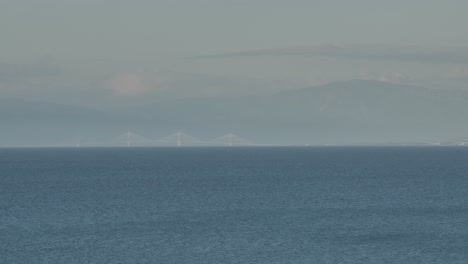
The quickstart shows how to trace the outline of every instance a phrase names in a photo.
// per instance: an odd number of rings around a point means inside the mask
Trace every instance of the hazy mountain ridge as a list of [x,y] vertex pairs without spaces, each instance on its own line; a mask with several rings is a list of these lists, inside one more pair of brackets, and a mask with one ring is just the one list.
[[235,124],[249,121],[256,122],[258,126],[280,126],[285,125],[301,127],[313,126],[315,130],[328,130],[334,128],[351,128],[359,130],[374,127],[375,129],[396,128],[403,131],[409,129],[413,130],[437,128],[441,126],[457,126],[462,123],[468,111],[468,93],[460,91],[448,91],[427,89],[422,87],[393,84],[377,81],[354,80],[346,82],[335,83],[279,93],[263,97],[219,98],[205,98],[193,100],[177,101],[165,104],[147,106],[147,112],[157,109],[153,114],[154,119],[164,119],[165,113],[172,113],[170,117],[182,120],[196,120],[200,122],[209,124],[211,119],[226,124]]
[[49,102],[31,101],[27,101],[16,99],[2,99],[0,102],[0,117],[3,122],[17,122],[21,121],[28,122],[41,122],[64,123],[82,122],[86,123],[107,121],[112,122],[119,121],[116,115],[111,113],[84,107]]
[[[16,124],[21,123],[27,126],[35,126],[53,133],[50,129],[51,125],[64,133],[71,130],[92,135],[94,130],[99,130],[102,139],[108,135],[116,135],[127,129],[143,134],[162,134],[181,129],[191,134],[209,137],[231,131],[258,142],[285,144],[317,143],[336,144],[375,142],[444,140],[463,137],[468,134],[468,123],[465,118],[468,114],[468,92],[428,89],[423,87],[395,84],[379,81],[354,80],[287,91],[264,96],[222,97],[189,98],[156,103],[127,109],[123,112],[107,113],[84,108],[55,104],[26,103],[22,105],[17,103],[2,103],[0,107],[0,116],[4,123]],[[16,125],[11,125],[13,132]]]
[[276,100],[279,101],[289,102],[291,105],[304,104],[311,106],[311,111],[319,112],[324,114],[329,113],[348,116],[353,115],[357,119],[367,119],[373,116],[379,119],[386,119],[386,122],[392,121],[384,114],[398,114],[402,115],[394,120],[396,122],[403,121],[407,115],[416,115],[426,116],[439,115],[445,112],[457,116],[457,110],[463,111],[467,110],[466,104],[468,101],[468,93],[460,91],[449,91],[429,89],[417,86],[400,85],[377,81],[352,80],[352,81],[329,84],[323,86],[304,88],[304,89],[281,93],[276,95]]

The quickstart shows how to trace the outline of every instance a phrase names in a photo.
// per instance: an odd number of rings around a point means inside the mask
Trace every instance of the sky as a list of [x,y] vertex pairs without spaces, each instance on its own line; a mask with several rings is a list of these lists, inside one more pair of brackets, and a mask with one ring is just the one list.
[[[270,93],[349,79],[372,79],[410,83],[441,89],[468,89],[464,84],[468,75],[468,18],[465,12],[468,8],[468,2],[460,0],[396,0],[392,1],[374,0],[307,0],[280,1],[276,0],[137,0],[133,1],[113,0],[1,0],[0,19],[0,96],[50,101],[99,107],[135,102],[140,103],[162,99],[199,96],[223,96]],[[322,49],[342,49],[331,55]],[[269,52],[267,56],[261,55],[265,50]]]
[[361,0],[344,1],[304,0],[280,1],[274,0],[192,0],[160,1],[138,0],[134,1],[112,0],[42,0],[2,0],[1,18],[2,46],[2,57],[27,59],[44,56],[53,56],[59,59],[100,58],[134,61],[145,60],[146,56],[164,57],[190,56],[231,51],[327,43],[349,43],[436,46],[466,46],[468,42],[465,25],[467,21],[464,10],[468,7],[468,2],[460,0],[411,0],[407,1]]

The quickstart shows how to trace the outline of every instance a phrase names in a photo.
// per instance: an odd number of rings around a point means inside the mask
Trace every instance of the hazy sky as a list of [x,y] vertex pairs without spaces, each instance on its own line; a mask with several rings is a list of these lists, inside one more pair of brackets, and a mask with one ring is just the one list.
[[319,0],[292,0],[288,1],[268,0],[186,0],[161,1],[139,0],[134,1],[112,0],[3,0],[0,12],[0,31],[2,35],[1,57],[22,58],[49,56],[78,58],[87,57],[91,58],[108,57],[118,60],[128,58],[132,60],[148,56],[186,56],[207,53],[322,43],[359,43],[409,45],[468,46],[467,17],[468,2],[461,0],[396,0],[392,1],[378,0]]
[[[271,92],[340,80],[360,78],[412,83],[431,87],[465,89],[465,82],[468,75],[468,15],[468,2],[461,0],[341,0],[291,0],[287,1],[271,0],[138,0],[132,1],[112,0],[0,0],[0,96],[34,97],[46,100],[80,103],[88,101],[93,105],[133,100],[140,95],[146,98],[188,96],[206,96]],[[268,56],[237,56],[235,52],[269,50]],[[194,56],[235,53],[231,56],[213,58],[186,59]],[[305,48],[313,49],[303,53],[297,51]]]

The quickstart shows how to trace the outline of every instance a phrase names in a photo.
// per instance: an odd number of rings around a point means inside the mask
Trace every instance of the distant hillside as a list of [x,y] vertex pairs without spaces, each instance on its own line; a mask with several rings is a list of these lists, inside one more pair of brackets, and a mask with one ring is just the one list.
[[119,121],[119,118],[113,114],[105,112],[87,108],[54,103],[46,102],[26,101],[15,99],[8,100],[4,99],[0,101],[0,120],[3,122],[39,122],[62,123],[87,122],[87,123],[98,122],[114,122]]
[[[278,94],[274,96],[274,101],[284,106],[285,113],[292,111],[298,115],[307,112],[310,120],[312,115],[316,117],[335,119],[339,119],[371,125],[392,126],[403,128],[434,127],[434,125],[454,125],[465,120],[468,108],[468,93],[464,92],[436,90],[413,86],[398,85],[384,82],[355,80],[346,82],[336,83]],[[301,119],[306,118],[302,114]]]
[[468,132],[468,93],[461,91],[432,90],[421,87],[393,84],[379,81],[353,80],[285,92],[263,97],[213,98],[189,99],[149,105],[139,110],[156,123],[162,122],[197,131],[221,128],[225,130],[235,130],[271,140],[302,142],[307,141],[333,141],[345,142],[351,140],[357,142],[395,140],[419,140],[458,137]]
[[67,141],[71,136],[101,140],[129,130],[150,138],[156,138],[180,130],[206,140],[230,131],[259,143],[284,144],[355,144],[401,142],[420,142],[443,141],[468,137],[468,92],[459,91],[432,90],[421,87],[402,85],[376,81],[354,80],[306,88],[263,96],[190,98],[177,100],[157,102],[139,107],[128,108],[122,113],[108,113],[95,110],[58,104],[2,100],[0,104],[0,120],[3,125],[3,145],[9,144],[19,138],[27,138],[31,143],[39,137],[45,142],[51,142],[59,138]]
[[101,138],[111,130],[122,127],[126,127],[128,123],[128,118],[124,118],[118,115],[86,108],[46,102],[41,102],[27,101],[15,99],[0,99],[0,146],[27,146],[46,145],[58,143],[69,143],[70,140],[77,140],[81,137],[94,140],[98,138]]

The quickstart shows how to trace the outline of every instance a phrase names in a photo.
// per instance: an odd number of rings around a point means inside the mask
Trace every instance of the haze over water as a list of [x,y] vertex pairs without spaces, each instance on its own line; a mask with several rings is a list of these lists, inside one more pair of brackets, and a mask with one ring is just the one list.
[[468,263],[468,201],[468,148],[425,147],[417,148],[400,147],[378,148],[150,148],[0,149],[0,263],[383,263]]
[[232,132],[257,144],[278,145],[362,145],[443,144],[447,145],[468,144],[468,31],[467,0],[400,0],[386,1],[364,0],[343,1],[303,0],[157,0],[151,1],[79,0],[3,0],[0,15],[1,44],[0,51],[0,147],[72,146],[80,143],[87,146],[105,146],[119,135],[128,131],[149,138],[160,138],[180,130],[207,140]]

